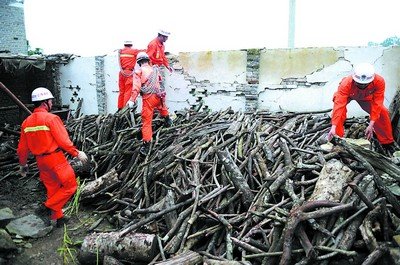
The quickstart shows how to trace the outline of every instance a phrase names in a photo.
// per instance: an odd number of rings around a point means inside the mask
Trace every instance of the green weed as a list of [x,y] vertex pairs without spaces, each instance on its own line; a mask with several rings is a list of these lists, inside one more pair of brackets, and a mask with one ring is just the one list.
[[81,244],[81,242],[75,242],[69,237],[67,227],[68,226],[64,225],[64,230],[63,241],[62,246],[57,249],[59,253],[63,258],[63,263],[66,264],[77,264],[76,258],[76,254],[77,250],[74,247]]
[[72,214],[78,215],[79,209],[79,203],[81,191],[84,183],[80,183],[80,179],[81,178],[77,177],[77,184],[78,186],[76,191],[72,199],[69,203],[64,213],[68,216],[74,215]]

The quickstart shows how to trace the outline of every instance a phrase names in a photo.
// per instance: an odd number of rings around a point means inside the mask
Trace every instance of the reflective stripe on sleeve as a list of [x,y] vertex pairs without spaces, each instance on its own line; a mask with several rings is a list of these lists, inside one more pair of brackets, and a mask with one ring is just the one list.
[[44,131],[50,131],[50,128],[48,126],[44,125],[41,126],[30,127],[26,127],[24,130],[25,133],[29,132]]

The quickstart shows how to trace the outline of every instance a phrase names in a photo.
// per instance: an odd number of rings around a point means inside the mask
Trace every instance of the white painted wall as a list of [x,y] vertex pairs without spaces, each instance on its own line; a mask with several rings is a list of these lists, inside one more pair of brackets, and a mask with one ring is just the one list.
[[170,73],[165,69],[163,71],[164,73],[165,83],[164,85],[167,93],[166,102],[167,106],[169,107],[169,111],[173,112],[178,110],[189,109],[191,106],[196,104],[196,98],[190,94],[191,87],[189,81],[185,80],[184,75],[177,72]]
[[[96,76],[95,57],[79,57],[74,59],[68,64],[60,67],[60,72],[61,94],[62,105],[69,105],[72,113],[76,111],[79,101],[83,98],[83,102],[81,112],[88,115],[98,113],[98,106],[96,88]],[[76,89],[78,85],[81,89]]]
[[[388,107],[400,85],[400,47],[385,48],[381,47],[338,47],[330,48],[281,49],[262,50],[260,54],[259,71],[259,82],[257,86],[258,102],[258,109],[274,111],[318,111],[332,108],[332,97],[341,79],[351,73],[352,65],[361,62],[369,62],[374,64],[377,73],[381,74],[386,79],[386,90],[385,105]],[[181,53],[174,58],[178,61],[172,65],[176,69],[172,74],[165,72],[165,84],[167,92],[167,104],[171,111],[181,110],[193,106],[200,100],[211,110],[216,111],[230,107],[234,110],[244,110],[246,105],[246,99],[242,88],[248,86],[246,79],[247,50],[235,51]],[[82,88],[78,93],[78,98],[84,98],[83,113],[88,114],[98,113],[96,95],[95,62],[94,57],[78,57],[60,69],[61,75],[62,98],[63,104],[69,104],[73,111],[77,103],[70,102],[74,90],[67,89],[71,84],[74,88],[78,85]],[[107,113],[114,113],[117,109],[118,83],[118,73],[119,69],[117,53],[104,56],[104,70]],[[367,115],[353,101],[348,108],[349,117]],[[291,78],[302,82],[284,84],[282,81]]]
[[118,52],[113,53],[105,56],[104,59],[104,74],[106,91],[106,95],[107,113],[114,113],[117,111],[118,89],[118,75],[119,71]]

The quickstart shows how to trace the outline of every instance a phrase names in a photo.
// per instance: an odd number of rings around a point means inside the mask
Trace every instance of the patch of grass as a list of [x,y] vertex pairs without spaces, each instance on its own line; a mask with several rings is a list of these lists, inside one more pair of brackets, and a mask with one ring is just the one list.
[[74,215],[72,214],[78,215],[79,209],[79,203],[81,191],[84,183],[80,183],[80,179],[81,178],[77,177],[77,184],[78,186],[76,191],[72,199],[69,203],[65,211],[65,215],[70,216]]

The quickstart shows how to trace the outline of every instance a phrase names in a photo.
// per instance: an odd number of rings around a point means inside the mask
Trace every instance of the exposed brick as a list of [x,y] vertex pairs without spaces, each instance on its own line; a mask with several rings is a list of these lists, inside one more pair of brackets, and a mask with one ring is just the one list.
[[0,18],[1,16],[0,25],[0,52],[5,52],[7,51],[12,54],[28,54],[28,46],[25,29],[24,16],[23,2],[14,0],[0,0]]

